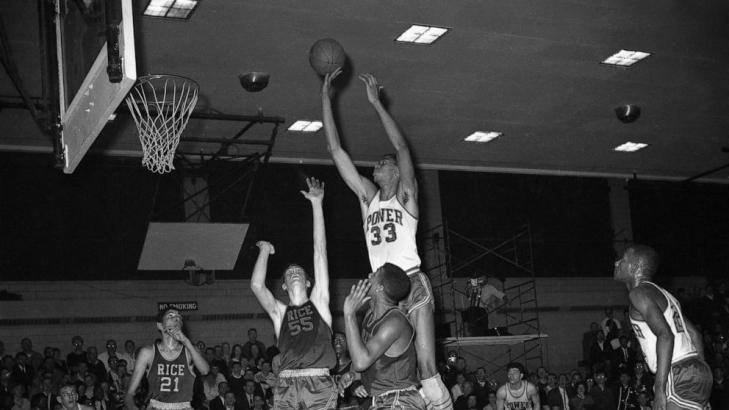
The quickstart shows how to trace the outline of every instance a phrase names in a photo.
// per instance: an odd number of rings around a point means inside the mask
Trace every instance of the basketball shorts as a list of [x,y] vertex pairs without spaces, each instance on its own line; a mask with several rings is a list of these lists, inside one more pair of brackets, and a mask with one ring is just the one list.
[[434,312],[434,302],[432,290],[430,282],[427,276],[417,268],[412,268],[406,272],[410,280],[411,285],[410,292],[406,299],[400,302],[400,307],[407,315],[412,323],[411,315],[416,309],[426,308]]
[[338,394],[334,378],[329,375],[328,369],[298,369],[296,370],[282,370],[279,374],[277,383],[274,389],[274,410],[301,410],[305,409],[320,410],[336,410]]
[[372,403],[369,410],[389,410],[412,409],[426,410],[426,404],[423,398],[420,394],[417,389],[413,387],[413,389],[395,390],[377,395],[372,398]]
[[684,408],[694,410],[703,410],[709,402],[709,399],[713,384],[713,378],[711,370],[704,360],[697,356],[693,356],[681,360],[671,365],[669,376],[666,389],[667,397],[667,401],[671,401]]

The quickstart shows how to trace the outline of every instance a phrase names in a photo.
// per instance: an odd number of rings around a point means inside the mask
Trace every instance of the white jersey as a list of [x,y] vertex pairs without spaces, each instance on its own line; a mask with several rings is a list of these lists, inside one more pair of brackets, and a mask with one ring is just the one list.
[[504,405],[505,410],[532,410],[533,408],[532,402],[527,393],[529,383],[525,381],[522,381],[522,388],[515,391],[511,390],[509,383],[504,386],[506,390],[506,396],[505,400]]
[[[688,331],[681,310],[679,302],[667,291],[652,282],[645,282],[659,289],[666,299],[667,305],[663,315],[671,330],[674,336],[673,352],[671,362],[672,364],[690,356],[697,355],[697,351]],[[651,371],[655,374],[657,367],[657,337],[651,330],[646,322],[630,317],[631,324],[641,346],[645,359],[646,363]]]
[[416,238],[418,219],[411,215],[400,202],[396,195],[385,201],[380,200],[379,190],[369,204],[363,226],[372,270],[373,272],[387,262],[394,264],[409,273],[420,267],[420,259],[417,251]]

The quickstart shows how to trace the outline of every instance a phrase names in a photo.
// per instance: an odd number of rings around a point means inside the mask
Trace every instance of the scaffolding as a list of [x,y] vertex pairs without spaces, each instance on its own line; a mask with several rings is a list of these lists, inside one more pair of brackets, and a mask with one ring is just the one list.
[[[522,226],[508,238],[490,246],[468,237],[451,229],[445,223],[423,232],[421,239],[421,247],[436,300],[437,337],[446,352],[456,351],[459,356],[468,357],[471,364],[485,368],[490,378],[505,370],[508,362],[521,361],[529,370],[543,365],[541,340],[547,336],[540,329],[532,246],[532,235],[529,225]],[[488,276],[501,279],[500,289],[505,295],[503,303],[485,310],[489,323],[489,336],[468,336],[467,326],[461,313],[471,304],[472,297],[467,291],[468,278],[475,272],[483,271],[485,265],[497,267],[499,271]]]

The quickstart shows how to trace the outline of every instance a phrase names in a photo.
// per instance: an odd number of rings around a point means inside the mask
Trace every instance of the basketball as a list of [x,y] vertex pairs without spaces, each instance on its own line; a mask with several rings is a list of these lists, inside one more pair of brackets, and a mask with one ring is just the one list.
[[318,74],[322,76],[332,72],[344,64],[346,57],[343,47],[336,40],[328,38],[317,40],[312,46],[309,53],[309,61],[311,66]]

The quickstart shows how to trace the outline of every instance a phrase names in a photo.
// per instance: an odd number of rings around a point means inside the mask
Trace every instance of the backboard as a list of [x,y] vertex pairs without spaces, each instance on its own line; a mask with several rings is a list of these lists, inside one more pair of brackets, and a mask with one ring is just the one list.
[[[61,131],[61,147],[63,151],[65,173],[72,173],[117,108],[136,81],[136,58],[134,40],[132,0],[55,0],[55,19],[59,104]],[[115,40],[111,45],[107,44],[107,27],[105,23],[105,15],[111,23],[110,37]],[[108,72],[110,55],[119,57],[113,63],[114,82]]]

